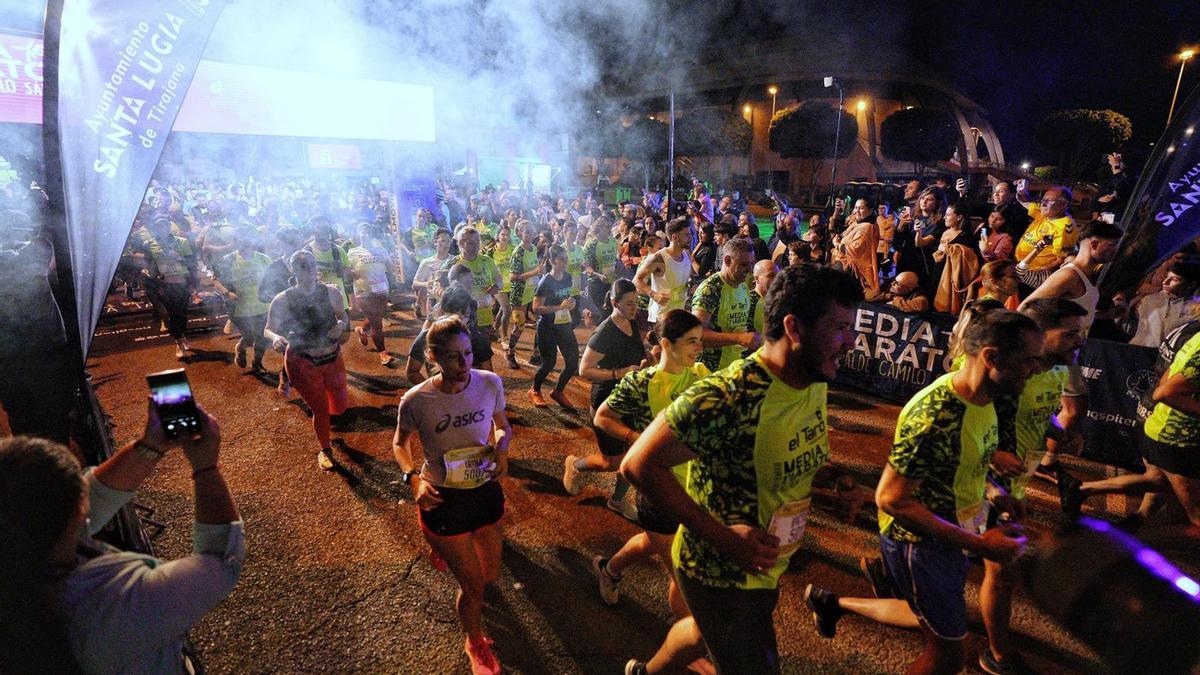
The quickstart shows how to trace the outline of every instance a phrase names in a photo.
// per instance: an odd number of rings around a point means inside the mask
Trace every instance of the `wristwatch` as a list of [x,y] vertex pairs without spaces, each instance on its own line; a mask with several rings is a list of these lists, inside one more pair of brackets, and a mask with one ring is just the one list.
[[413,476],[419,476],[420,471],[406,471],[401,473],[401,479],[404,484],[408,484]]

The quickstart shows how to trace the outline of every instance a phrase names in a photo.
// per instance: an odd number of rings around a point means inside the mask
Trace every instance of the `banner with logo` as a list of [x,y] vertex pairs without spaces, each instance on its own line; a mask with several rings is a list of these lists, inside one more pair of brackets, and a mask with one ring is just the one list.
[[1134,289],[1146,276],[1187,243],[1200,235],[1200,86],[1188,96],[1155,146],[1155,150],[1144,169],[1120,223],[1125,232],[1117,257],[1102,273],[1100,285],[1103,298]]
[[1142,420],[1139,414],[1139,401],[1156,386],[1158,379],[1155,369],[1157,349],[1101,340],[1091,339],[1080,352],[1078,362],[1082,367],[1088,390],[1086,414],[1079,429],[1084,436],[1083,458],[1135,470],[1142,470],[1139,446],[1142,429]]
[[66,0],[63,10],[58,63],[58,117],[69,248],[71,256],[81,340],[85,354],[102,311],[108,287],[149,182],[215,22],[226,0]]
[[854,349],[843,357],[836,382],[862,389],[880,397],[899,402],[906,402],[911,396],[947,371],[949,364],[947,353],[950,333],[956,321],[952,315],[933,313],[920,315],[910,314],[888,305],[863,302],[857,308],[854,327],[856,334]]

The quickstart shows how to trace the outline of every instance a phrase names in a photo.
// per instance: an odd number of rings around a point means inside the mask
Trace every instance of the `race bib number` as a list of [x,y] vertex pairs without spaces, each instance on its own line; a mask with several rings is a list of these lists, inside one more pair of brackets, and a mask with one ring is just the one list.
[[976,503],[958,508],[956,515],[959,525],[964,529],[971,532],[978,533],[983,532],[985,510],[983,500]]
[[799,548],[803,535],[811,505],[811,498],[786,503],[779,507],[773,514],[767,531],[779,540],[780,557],[788,556]]
[[447,451],[442,458],[445,468],[445,486],[458,489],[471,489],[481,486],[490,479],[496,468],[496,464],[492,446],[476,446]]

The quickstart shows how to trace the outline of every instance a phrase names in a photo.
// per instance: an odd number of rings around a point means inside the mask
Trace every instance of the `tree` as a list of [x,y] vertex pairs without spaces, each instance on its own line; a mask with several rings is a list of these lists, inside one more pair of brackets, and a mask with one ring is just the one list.
[[[843,110],[837,110],[824,101],[807,101],[795,106],[777,111],[771,122],[769,130],[769,148],[784,158],[797,158],[818,160],[832,158],[836,134],[838,137],[837,158],[845,158],[851,153],[858,136],[858,125],[855,117]],[[841,118],[840,134],[837,133],[838,114]]]
[[896,111],[883,120],[880,126],[880,144],[883,155],[892,160],[912,162],[921,165],[930,165],[952,158],[962,140],[962,136],[953,116],[947,112],[935,109],[915,107]]
[[[855,146],[858,135],[858,127],[856,117],[823,101],[806,101],[796,106],[777,111],[771,121],[768,138],[770,148],[784,158],[808,159],[812,161],[811,184],[815,186],[822,172],[822,160],[834,157],[834,145],[837,140],[837,158],[846,158]],[[839,131],[838,126],[839,114],[841,122]]]
[[696,157],[710,157],[741,156],[749,152],[752,136],[752,130],[749,123],[739,114],[720,108],[703,108],[687,112],[676,121],[676,152],[680,155]]
[[1043,118],[1035,127],[1035,140],[1047,150],[1056,154],[1063,179],[1069,182],[1076,179],[1101,160],[1103,154],[1118,150],[1132,136],[1132,124],[1126,116],[1111,110],[1069,109],[1054,112]]

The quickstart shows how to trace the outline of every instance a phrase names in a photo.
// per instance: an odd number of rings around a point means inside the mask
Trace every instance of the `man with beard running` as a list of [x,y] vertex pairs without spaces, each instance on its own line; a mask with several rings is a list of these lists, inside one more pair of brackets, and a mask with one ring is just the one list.
[[[826,267],[804,266],[787,269],[771,284],[766,301],[766,342],[756,353],[697,383],[671,403],[643,432],[622,463],[621,472],[663,512],[682,522],[672,549],[673,570],[693,618],[674,624],[659,652],[647,663],[629,661],[625,673],[659,672],[681,666],[680,661],[693,656],[697,628],[719,673],[779,673],[780,665],[772,615],[779,596],[778,582],[792,555],[799,549],[809,511],[813,475],[829,460],[826,385],[835,378],[840,357],[852,348],[854,308],[862,298],[861,286],[852,276]],[[690,461],[686,490],[671,468]]]

